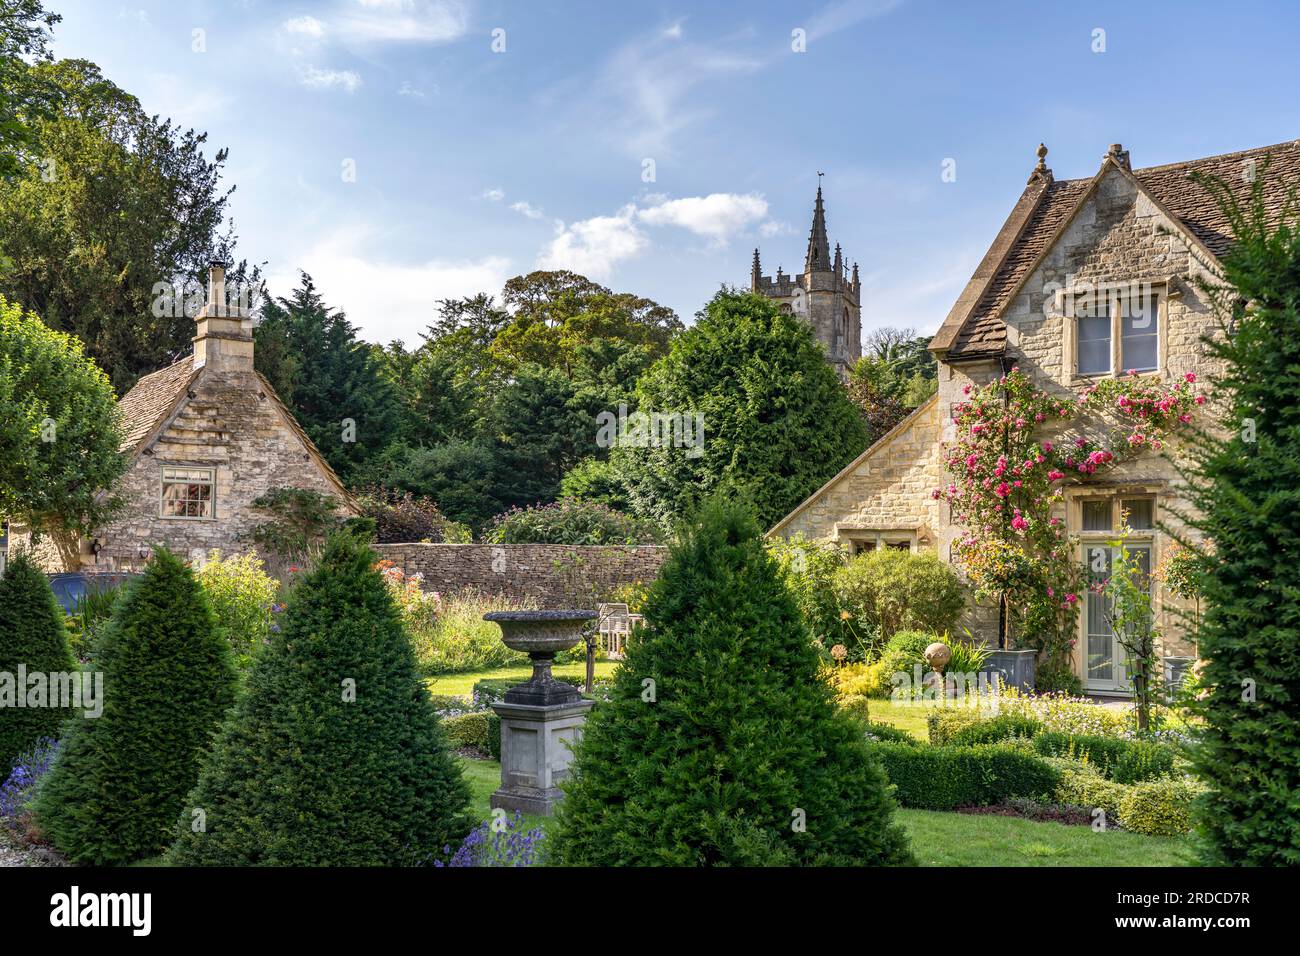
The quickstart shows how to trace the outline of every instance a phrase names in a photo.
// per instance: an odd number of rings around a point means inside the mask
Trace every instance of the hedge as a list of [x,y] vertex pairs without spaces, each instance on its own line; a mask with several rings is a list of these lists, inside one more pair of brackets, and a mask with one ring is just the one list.
[[1146,741],[1082,735],[1071,735],[1055,732],[1042,732],[1034,740],[1036,752],[1045,756],[1061,756],[1086,761],[1095,766],[1106,777],[1117,783],[1127,784],[1150,780],[1169,775],[1173,770],[1176,749],[1170,745]]
[[980,721],[961,728],[952,733],[948,743],[956,745],[971,745],[996,743],[1011,738],[1032,738],[1043,729],[1041,723],[1031,718],[1016,714],[1001,714],[991,719]]
[[896,798],[902,807],[933,810],[951,810],[959,806],[995,804],[1014,797],[1035,799],[1048,797],[1054,793],[1060,781],[1061,772],[1041,759],[1008,746],[996,745],[952,746],[918,746],[910,744],[882,742],[871,745],[896,789]]
[[1204,787],[1189,780],[1166,778],[1127,786],[1119,804],[1118,821],[1124,829],[1151,836],[1178,836],[1192,829],[1192,805],[1198,795],[1204,792]]
[[452,748],[474,747],[484,751],[488,750],[489,731],[488,726],[488,712],[473,712],[443,719],[442,725]]
[[1065,758],[1045,758],[1047,762],[1059,770],[1061,777],[1054,794],[1056,802],[1084,807],[1090,809],[1101,808],[1109,819],[1118,820],[1120,803],[1126,792],[1125,787],[1106,778],[1092,765]]

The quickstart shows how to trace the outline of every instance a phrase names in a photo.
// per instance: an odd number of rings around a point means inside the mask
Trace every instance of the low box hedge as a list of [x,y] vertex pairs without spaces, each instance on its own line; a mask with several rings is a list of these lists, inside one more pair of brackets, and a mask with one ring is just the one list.
[[1095,766],[1105,777],[1117,783],[1130,784],[1167,776],[1173,771],[1176,751],[1172,745],[1157,742],[1096,736],[1072,735],[1056,732],[1042,732],[1035,737],[1034,744],[1036,751],[1044,756],[1063,757],[1084,761]]
[[1125,830],[1152,836],[1178,836],[1192,829],[1192,807],[1195,800],[1204,790],[1203,786],[1192,780],[1167,777],[1161,779],[1142,782],[1124,788],[1118,810],[1118,821]]
[[[465,747],[474,747],[484,751],[489,751],[489,714],[485,712],[476,712],[443,719],[442,724],[452,746],[456,748]],[[498,722],[498,741],[499,739],[499,720]]]
[[917,745],[898,742],[882,742],[871,745],[896,789],[896,798],[903,807],[932,810],[949,810],[966,805],[989,805],[1015,797],[1050,800],[1060,781],[1060,772],[1042,759],[1013,747],[998,745],[950,746]]
[[1035,720],[1018,714],[1001,714],[995,717],[964,726],[952,732],[948,742],[954,745],[971,745],[996,743],[1011,738],[1032,738],[1042,730],[1042,724]]

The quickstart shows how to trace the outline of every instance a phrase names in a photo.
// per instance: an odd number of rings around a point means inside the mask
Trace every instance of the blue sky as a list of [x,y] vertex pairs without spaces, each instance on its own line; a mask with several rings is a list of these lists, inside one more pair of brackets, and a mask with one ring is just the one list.
[[[1300,138],[1300,5],[1292,3],[963,3],[934,0],[832,0],[828,2],[560,2],[556,0],[249,0],[116,3],[111,0],[46,0],[65,19],[56,30],[56,54],[89,58],[151,110],[210,133],[210,144],[231,148],[227,171],[242,256],[266,263],[273,293],[286,294],[302,267],[371,340],[417,342],[439,298],[499,290],[504,279],[537,267],[571,267],[619,290],[648,295],[690,318],[722,282],[747,283],[753,246],[762,247],[764,272],[801,270],[818,169],[823,172],[830,235],[863,270],[863,328],[903,324],[927,332],[937,328],[1023,187],[1041,139],[1058,179],[1092,175],[1110,143],[1123,142],[1136,168]],[[804,30],[805,52],[793,51],[793,30]],[[941,176],[950,159],[956,180]]]

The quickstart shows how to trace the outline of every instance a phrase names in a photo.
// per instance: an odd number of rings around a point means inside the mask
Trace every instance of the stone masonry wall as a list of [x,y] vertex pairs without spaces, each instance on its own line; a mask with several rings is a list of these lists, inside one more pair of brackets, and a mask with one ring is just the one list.
[[377,545],[376,551],[408,575],[422,575],[421,590],[449,595],[469,588],[487,595],[502,595],[543,608],[581,607],[593,609],[596,603],[609,599],[619,585],[653,582],[667,554],[667,548],[659,546],[587,546],[520,544],[438,544],[402,543]]

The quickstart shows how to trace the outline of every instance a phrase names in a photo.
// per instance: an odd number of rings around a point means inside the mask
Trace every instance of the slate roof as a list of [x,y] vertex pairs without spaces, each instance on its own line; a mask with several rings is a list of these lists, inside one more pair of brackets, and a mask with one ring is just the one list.
[[123,440],[119,450],[125,453],[134,453],[173,410],[185,394],[198,373],[193,367],[193,355],[187,355],[172,365],[142,377],[118,403],[122,418]]
[[[987,357],[1003,353],[1007,332],[1001,316],[1024,278],[1028,275],[1096,181],[1096,176],[1083,179],[1053,181],[1031,178],[1029,186],[930,347],[947,350],[947,359]],[[1278,214],[1290,190],[1300,189],[1300,140],[1177,163],[1131,170],[1138,183],[1216,257],[1225,254],[1232,241],[1228,223],[1209,193],[1190,178],[1197,171],[1223,178],[1240,200],[1250,196],[1251,185],[1243,174],[1252,159],[1265,187],[1265,203],[1270,212]]]

